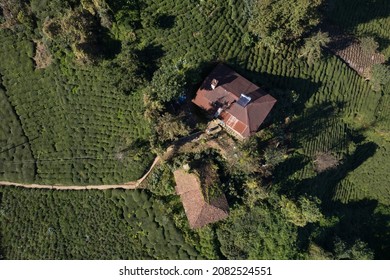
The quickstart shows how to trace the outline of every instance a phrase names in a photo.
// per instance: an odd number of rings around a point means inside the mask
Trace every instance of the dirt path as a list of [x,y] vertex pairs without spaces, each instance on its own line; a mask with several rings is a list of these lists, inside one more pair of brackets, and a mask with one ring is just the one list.
[[[73,185],[54,185],[28,184],[20,183],[5,181],[0,181],[0,187],[9,186],[15,186],[27,188],[38,189],[68,190],[96,190],[119,189],[133,189],[142,188],[141,183],[146,179],[156,166],[161,160],[159,156],[157,156],[147,172],[146,172],[144,176],[136,181],[133,181],[121,184],[105,185],[85,185],[81,186]],[[172,146],[170,146],[162,157],[162,159],[168,159],[172,157],[175,153],[176,147],[182,145],[187,142],[192,141],[204,133],[202,132],[197,132],[187,136],[186,136],[175,141]]]
[[15,186],[27,188],[42,189],[66,190],[99,190],[114,189],[118,188],[127,189],[134,189],[138,188],[138,183],[136,182],[131,182],[120,185],[87,185],[83,186],[63,185],[51,185],[29,184],[22,184],[13,182],[1,181],[0,180],[0,185],[3,186]]
[[161,158],[156,157],[154,161],[148,171],[143,177],[136,181],[133,181],[121,184],[109,185],[86,185],[82,186],[70,185],[52,185],[30,184],[25,184],[13,182],[4,181],[0,181],[0,186],[15,186],[27,188],[40,189],[68,190],[96,190],[119,189],[135,189],[140,188],[140,184],[147,178],[150,173],[159,162]]

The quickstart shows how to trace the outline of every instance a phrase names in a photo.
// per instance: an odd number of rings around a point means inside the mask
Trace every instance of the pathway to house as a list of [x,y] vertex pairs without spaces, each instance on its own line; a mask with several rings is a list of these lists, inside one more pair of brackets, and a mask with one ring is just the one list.
[[[73,185],[60,185],[28,184],[5,181],[0,181],[0,187],[9,186],[15,186],[27,188],[40,189],[68,190],[96,190],[119,189],[133,189],[142,188],[140,185],[149,175],[158,164],[162,160],[158,155],[154,160],[148,171],[146,172],[144,176],[136,181],[133,181],[120,184],[108,185],[85,185],[81,186]],[[203,134],[203,132],[199,132],[186,136],[175,141],[167,150],[162,157],[164,159],[168,159],[172,157],[175,153],[176,147],[184,144],[187,142],[192,141],[196,138]]]
[[127,182],[122,184],[108,185],[86,185],[82,186],[72,185],[53,185],[31,184],[24,184],[13,182],[4,181],[0,181],[0,186],[15,186],[27,188],[43,189],[66,190],[101,190],[121,188],[122,189],[133,189],[140,188],[140,184],[147,178],[150,173],[154,168],[160,161],[160,157],[157,156],[148,171],[143,177],[136,181]]

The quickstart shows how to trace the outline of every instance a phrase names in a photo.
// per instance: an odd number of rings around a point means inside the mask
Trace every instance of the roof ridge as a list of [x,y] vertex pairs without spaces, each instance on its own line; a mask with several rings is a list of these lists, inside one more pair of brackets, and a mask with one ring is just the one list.
[[208,205],[208,203],[204,200],[205,203],[202,205],[202,209],[200,210],[198,216],[197,214],[197,219],[195,220],[194,225],[196,227],[199,220],[201,219],[202,215],[202,214],[205,210],[206,205]]

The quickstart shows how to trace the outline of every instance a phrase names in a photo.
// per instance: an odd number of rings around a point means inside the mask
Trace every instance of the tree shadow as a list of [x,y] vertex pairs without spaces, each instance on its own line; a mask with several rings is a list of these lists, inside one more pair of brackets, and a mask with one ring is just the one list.
[[[341,28],[348,33],[353,33],[353,32],[359,24],[367,23],[373,20],[383,18],[387,18],[390,13],[390,5],[388,4],[388,0],[327,0],[327,12],[325,16],[325,22],[324,26],[326,31],[332,33],[332,28],[328,31],[329,25],[337,25],[339,30]],[[373,36],[380,43],[380,49],[382,49],[386,46],[388,46],[389,40],[377,34],[366,34],[369,36]],[[350,37],[343,41],[339,42],[340,46],[350,43],[348,40],[354,40]],[[345,11],[350,11],[350,15],[346,18]],[[349,10],[353,7],[353,12]]]
[[358,145],[353,154],[346,156],[342,163],[335,168],[322,172],[311,178],[300,180],[289,180],[280,190],[294,197],[298,197],[302,195],[309,196],[314,196],[320,198],[324,205],[332,205],[334,193],[339,182],[341,182],[349,173],[353,171],[366,161],[366,160],[374,155],[378,146],[373,142],[366,142]]
[[163,29],[169,29],[175,26],[176,17],[172,15],[162,14],[156,18],[155,25],[160,28]]
[[288,131],[295,132],[293,140],[293,147],[299,147],[299,143],[309,138],[313,138],[317,136],[324,130],[327,128],[328,123],[327,123],[330,118],[337,116],[339,112],[339,108],[343,108],[344,104],[340,102],[338,103],[325,102],[306,109],[304,113],[297,119],[292,122],[288,128]]
[[102,54],[104,59],[112,59],[121,52],[121,41],[115,39],[110,35],[110,31],[108,29],[104,28],[105,29],[101,32],[97,43],[101,46],[102,50]]
[[350,4],[353,3],[354,4],[353,17],[359,20],[354,20],[344,21],[343,27],[350,30],[360,24],[369,22],[375,19],[382,18],[387,18],[390,12],[390,6],[387,0],[328,0],[328,14],[326,18],[327,20],[332,21],[330,17],[333,13],[343,20],[346,16],[343,14],[336,14],[339,13],[344,13],[345,9],[350,10],[351,6]]
[[300,170],[305,166],[308,164],[309,160],[308,158],[301,154],[296,154],[291,157],[275,166],[275,167],[273,171],[273,178],[272,182],[275,184],[278,184],[282,182],[287,178],[294,174],[296,172]]
[[[339,217],[339,221],[334,226],[328,227],[321,227],[314,241],[319,244],[328,251],[333,251],[333,246],[336,239],[339,238],[348,245],[351,246],[359,239],[367,243],[370,249],[374,251],[375,255],[375,259],[390,259],[390,227],[388,210],[383,211],[383,206],[378,205],[378,201],[374,200],[365,199],[360,201],[356,201],[345,204],[338,202],[334,202],[330,208],[324,210],[325,216],[330,217],[335,216]],[[299,239],[304,240],[310,230],[309,228],[304,228],[300,230]]]
[[98,31],[96,41],[90,42],[86,42],[78,44],[79,48],[92,57],[96,59],[103,59],[110,60],[114,59],[116,55],[118,55],[121,51],[121,42],[111,37],[109,33],[108,29],[105,28]]
[[337,53],[341,51],[354,44],[358,44],[359,43],[358,39],[350,35],[344,33],[339,27],[335,26],[332,26],[328,25],[330,26],[326,26],[322,29],[326,32],[328,32],[331,39],[331,42],[327,44],[327,49],[331,50],[332,52]]
[[159,68],[158,65],[160,59],[164,56],[165,52],[162,48],[162,46],[160,45],[155,45],[151,44],[147,46],[140,50],[136,51],[136,54],[141,64],[140,70],[144,73],[146,78],[150,81],[152,78],[155,71]]

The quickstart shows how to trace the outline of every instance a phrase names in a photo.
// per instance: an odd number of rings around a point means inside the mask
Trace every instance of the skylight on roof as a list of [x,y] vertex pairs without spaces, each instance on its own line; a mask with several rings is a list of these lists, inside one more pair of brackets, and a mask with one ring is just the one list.
[[237,104],[245,108],[250,102],[251,101],[251,97],[244,95],[246,94],[241,94],[241,95],[238,101],[237,100]]

